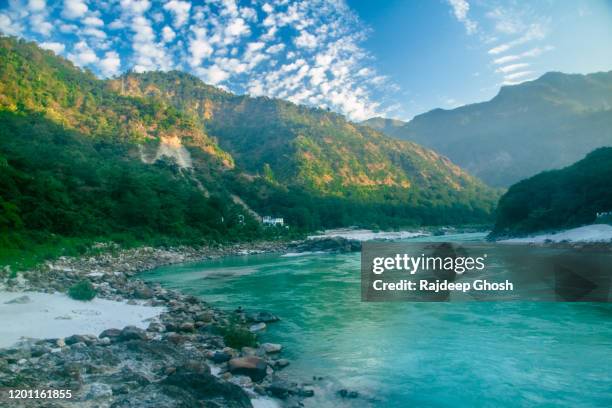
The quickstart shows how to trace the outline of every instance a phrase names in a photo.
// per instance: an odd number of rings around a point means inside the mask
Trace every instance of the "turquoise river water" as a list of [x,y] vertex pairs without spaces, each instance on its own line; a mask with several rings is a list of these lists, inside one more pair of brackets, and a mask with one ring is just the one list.
[[[144,274],[143,278],[202,297],[218,307],[233,310],[239,305],[248,310],[268,310],[282,317],[280,322],[269,325],[261,340],[283,344],[283,356],[291,360],[291,365],[285,369],[290,375],[308,381],[314,376],[324,378],[313,382],[317,394],[305,403],[313,407],[612,407],[612,304],[509,302],[421,303],[363,303],[360,298],[360,256],[355,254],[315,254],[296,256],[256,255],[165,267]],[[342,388],[359,391],[357,399],[342,399],[335,393]],[[476,240],[483,238],[478,234],[466,234],[443,239]]]

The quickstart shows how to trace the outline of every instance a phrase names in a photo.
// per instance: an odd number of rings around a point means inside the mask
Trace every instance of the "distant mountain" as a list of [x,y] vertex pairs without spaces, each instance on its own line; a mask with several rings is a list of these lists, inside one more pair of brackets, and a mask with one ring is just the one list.
[[612,71],[585,75],[571,75],[555,72],[547,73],[538,79],[513,86],[504,86],[494,98],[487,102],[468,105],[451,110],[436,109],[416,117],[407,123],[377,118],[367,120],[365,124],[400,139],[414,141],[447,156],[455,162],[490,185],[504,187],[544,170],[563,167],[576,161],[595,148],[612,145]]
[[493,236],[515,235],[538,231],[575,227],[596,222],[598,213],[608,213],[612,211],[612,147],[598,148],[576,163],[563,169],[544,172],[513,185],[500,199],[497,211],[497,219],[493,232]]
[[[55,236],[109,236],[123,233],[154,240],[159,236],[191,239],[245,237],[266,234],[255,221],[256,214],[280,216],[295,230],[354,225],[389,227],[402,225],[480,222],[490,220],[497,193],[447,159],[415,143],[396,140],[370,128],[348,122],[340,115],[275,99],[238,96],[205,84],[195,77],[180,72],[132,74],[110,81],[100,80],[66,60],[23,40],[0,37],[0,209],[0,232],[30,233],[42,240]],[[18,242],[14,237],[5,242]]]

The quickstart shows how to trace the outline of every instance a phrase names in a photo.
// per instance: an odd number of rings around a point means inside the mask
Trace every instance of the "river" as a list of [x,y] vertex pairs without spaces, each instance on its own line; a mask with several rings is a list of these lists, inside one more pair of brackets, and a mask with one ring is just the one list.
[[[360,297],[360,258],[358,253],[351,254],[255,255],[164,267],[145,273],[142,278],[202,297],[218,307],[230,310],[240,305],[246,309],[270,310],[281,317],[281,322],[270,324],[260,340],[284,345],[283,356],[292,361],[285,370],[293,376],[306,380],[323,376],[313,382],[316,396],[305,401],[308,407],[506,407],[529,406],[612,407],[612,304],[523,302],[408,303],[363,303]],[[461,234],[434,239],[458,241],[482,239],[484,234]],[[337,396],[337,389],[358,390],[359,398],[347,399]]]

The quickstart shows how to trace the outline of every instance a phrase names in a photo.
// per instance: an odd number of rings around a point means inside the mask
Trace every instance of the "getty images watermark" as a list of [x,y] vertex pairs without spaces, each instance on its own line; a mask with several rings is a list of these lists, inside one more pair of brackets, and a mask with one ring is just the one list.
[[610,300],[610,278],[612,274],[612,253],[595,247],[590,250],[576,250],[570,247],[555,248],[487,243],[399,243],[367,242],[362,245],[361,261],[362,295],[363,301],[536,301],[586,301],[606,302]]

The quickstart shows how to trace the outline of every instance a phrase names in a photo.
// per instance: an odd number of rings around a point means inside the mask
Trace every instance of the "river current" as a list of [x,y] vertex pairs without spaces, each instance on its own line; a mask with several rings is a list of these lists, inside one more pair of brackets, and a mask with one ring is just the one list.
[[[503,302],[425,303],[363,303],[360,296],[360,254],[319,254],[255,255],[164,267],[145,273],[142,278],[201,297],[218,307],[233,311],[238,305],[248,310],[268,310],[280,316],[281,321],[270,325],[260,337],[263,341],[283,344],[283,356],[291,360],[291,365],[285,369],[290,375],[313,383],[317,395],[305,401],[308,407],[528,407],[534,406],[563,407],[612,407],[612,305],[589,303]],[[481,240],[484,234],[460,234],[433,239],[460,241]],[[340,388],[359,392],[359,397],[352,399],[341,398],[337,393]]]

